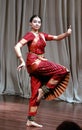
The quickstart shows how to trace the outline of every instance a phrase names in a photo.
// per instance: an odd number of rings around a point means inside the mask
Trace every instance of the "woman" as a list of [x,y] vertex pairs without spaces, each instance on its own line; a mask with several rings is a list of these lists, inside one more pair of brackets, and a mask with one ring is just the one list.
[[[44,55],[45,51],[46,41],[55,40],[61,40],[67,37],[71,34],[71,28],[68,29],[66,33],[61,34],[57,36],[52,35],[44,33],[45,32],[39,32],[39,30],[41,26],[42,21],[40,17],[36,15],[33,15],[30,19],[30,21],[31,31],[26,34],[15,46],[15,50],[16,54],[20,61],[20,64],[17,69],[20,71],[20,69],[26,66],[28,72],[31,78],[31,97],[29,103],[29,110],[28,115],[27,126],[31,126],[42,127],[42,125],[37,124],[34,120],[34,118],[37,112],[37,109],[40,103],[42,97],[47,100],[51,100],[56,98],[62,94],[66,88],[69,80],[69,70],[64,67],[64,66],[48,61],[48,59],[46,59]],[[29,51],[27,55],[26,64],[22,56],[21,49],[26,43]]]

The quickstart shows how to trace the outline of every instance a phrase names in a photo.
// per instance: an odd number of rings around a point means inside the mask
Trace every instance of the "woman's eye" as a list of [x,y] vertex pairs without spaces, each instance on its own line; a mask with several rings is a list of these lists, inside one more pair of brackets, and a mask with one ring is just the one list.
[[35,20],[32,22],[41,24],[41,21],[37,21]]
[[41,24],[41,21],[38,21],[39,24]]
[[32,22],[37,23],[37,21],[35,20]]

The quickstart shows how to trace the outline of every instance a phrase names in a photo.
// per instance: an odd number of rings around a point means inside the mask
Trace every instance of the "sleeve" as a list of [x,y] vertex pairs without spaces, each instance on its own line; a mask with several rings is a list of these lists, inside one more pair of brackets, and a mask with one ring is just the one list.
[[26,42],[32,41],[34,39],[33,35],[29,32],[27,33],[22,37],[26,40],[28,41]]
[[48,33],[43,33],[46,41],[49,41],[54,40],[53,35],[47,34]]

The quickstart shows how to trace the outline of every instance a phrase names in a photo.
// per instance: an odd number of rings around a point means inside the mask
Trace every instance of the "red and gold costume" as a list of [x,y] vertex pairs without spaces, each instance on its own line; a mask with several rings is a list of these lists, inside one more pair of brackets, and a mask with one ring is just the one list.
[[[27,39],[27,44],[29,52],[28,51],[27,57],[26,64],[28,72],[31,78],[31,97],[29,103],[29,116],[35,116],[37,111],[37,108],[39,104],[39,102],[37,102],[38,90],[40,88],[42,88],[44,92],[44,99],[47,100],[51,100],[56,98],[60,96],[65,90],[67,86],[69,79],[69,72],[64,66],[51,62],[46,59],[45,59],[44,55],[45,51],[46,41],[53,40],[53,37],[51,35],[44,33],[40,33],[36,36],[31,32],[29,32],[23,37],[26,41]],[[39,61],[39,64],[36,64],[36,61]],[[46,87],[43,87],[44,86]]]

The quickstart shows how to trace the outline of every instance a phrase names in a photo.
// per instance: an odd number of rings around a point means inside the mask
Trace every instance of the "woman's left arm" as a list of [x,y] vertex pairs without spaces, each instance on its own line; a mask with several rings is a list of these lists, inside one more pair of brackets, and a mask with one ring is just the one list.
[[70,26],[67,31],[67,32],[61,34],[56,36],[52,35],[48,35],[48,37],[54,40],[57,40],[58,41],[63,39],[67,37],[71,34],[72,30]]

